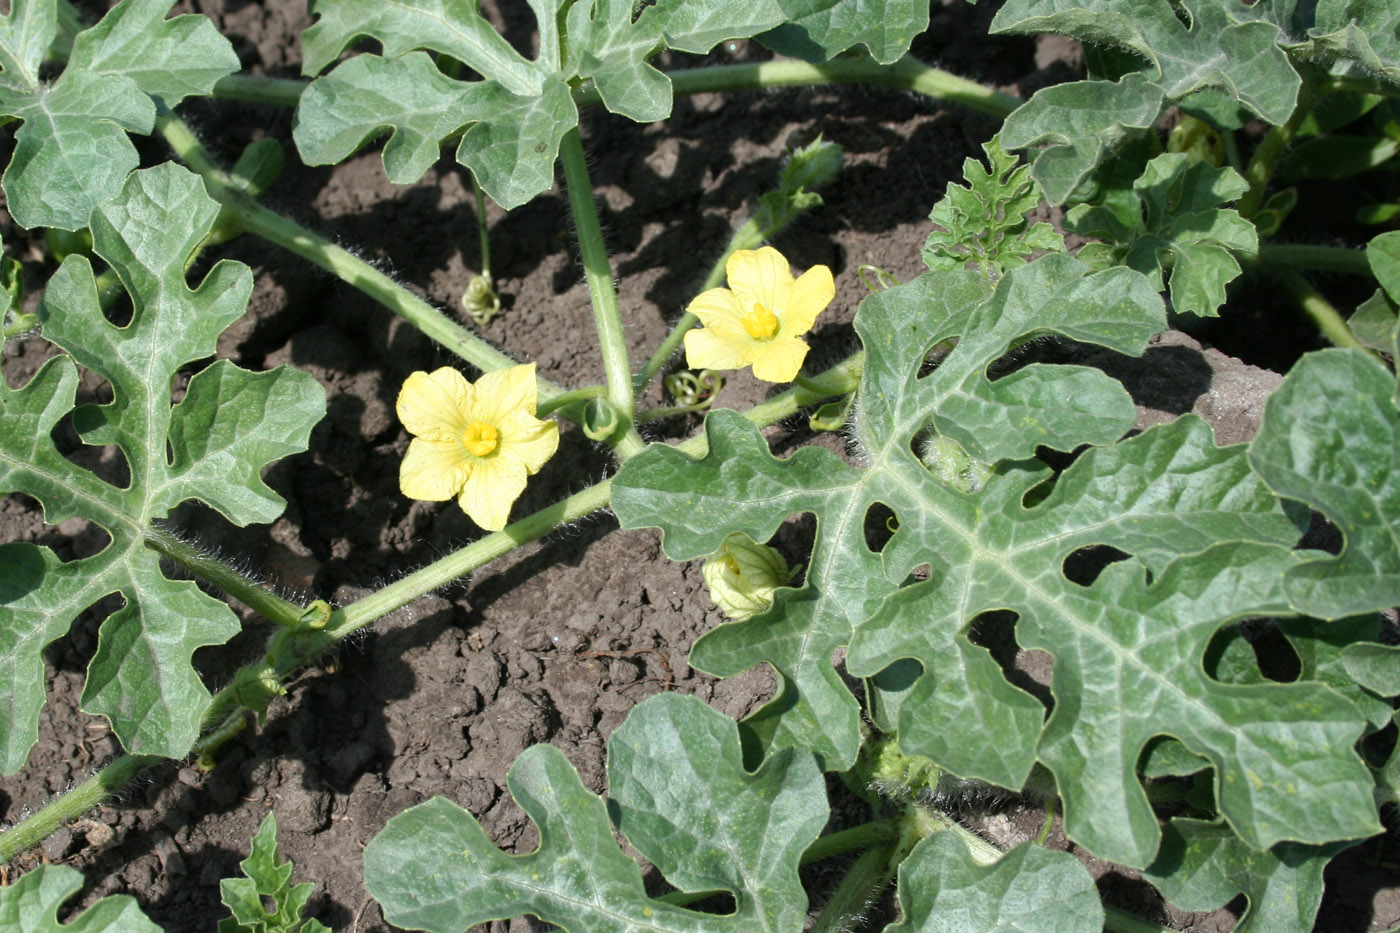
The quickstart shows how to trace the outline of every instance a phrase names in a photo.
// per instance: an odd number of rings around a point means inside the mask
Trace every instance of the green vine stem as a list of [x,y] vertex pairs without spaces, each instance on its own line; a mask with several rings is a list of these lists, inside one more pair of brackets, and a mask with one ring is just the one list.
[[[907,55],[890,65],[883,65],[865,55],[816,64],[793,60],[785,60],[676,70],[667,73],[675,94],[682,95],[832,84],[876,84],[912,91],[935,99],[957,104],[988,115],[1004,118],[1023,103],[1021,99],[949,73]],[[601,104],[601,99],[591,82],[574,91],[575,102],[584,106]]]
[[218,80],[214,85],[212,95],[216,98],[252,103],[295,108],[299,102],[300,97],[309,82],[305,80],[246,75],[230,75]]
[[148,545],[171,559],[277,625],[285,627],[295,627],[306,609],[278,596],[221,561],[206,554],[162,528],[152,526],[145,533]]
[[624,460],[640,451],[644,445],[634,426],[635,408],[633,380],[611,267],[604,242],[578,129],[574,127],[564,134],[560,146],[560,159],[564,168],[565,183],[574,220],[585,277],[591,299],[608,390],[608,401],[618,414],[619,424],[612,437],[616,453]]
[[1362,350],[1374,356],[1374,352],[1363,346],[1351,332],[1340,312],[1319,292],[1295,270],[1275,267],[1273,271],[1273,281],[1282,287],[1292,296],[1299,306],[1314,322],[1325,337],[1335,346]]
[[[876,84],[912,91],[935,99],[965,106],[975,111],[1003,118],[1023,103],[1021,99],[946,72],[907,55],[891,65],[883,65],[866,56],[838,60],[819,64],[788,60],[675,70],[667,73],[676,95],[832,84]],[[217,98],[291,107],[296,106],[308,81],[233,74],[216,82],[212,93]],[[572,92],[578,106],[600,106],[603,101],[591,81]]]
[[[515,361],[407,290],[364,260],[265,207],[233,184],[226,173],[213,163],[191,129],[171,113],[158,116],[157,128],[181,160],[204,179],[209,195],[234,214],[235,222],[245,231],[256,234],[304,258],[360,290],[478,369],[490,371],[516,365]],[[539,379],[539,396],[547,401],[565,389],[545,379]]]
[[1257,147],[1244,172],[1244,177],[1249,187],[1238,203],[1238,212],[1246,219],[1252,219],[1263,205],[1267,188],[1294,137],[1302,123],[1311,112],[1313,95],[1309,85],[1305,80],[1293,113],[1285,123],[1271,128]]
[[1259,250],[1259,262],[1264,265],[1295,269],[1307,269],[1370,277],[1373,273],[1364,251],[1338,247],[1304,244],[1261,243]]
[[122,755],[90,777],[0,835],[0,864],[7,863],[18,854],[37,845],[67,822],[77,818],[123,788],[142,773],[166,759],[153,756]]

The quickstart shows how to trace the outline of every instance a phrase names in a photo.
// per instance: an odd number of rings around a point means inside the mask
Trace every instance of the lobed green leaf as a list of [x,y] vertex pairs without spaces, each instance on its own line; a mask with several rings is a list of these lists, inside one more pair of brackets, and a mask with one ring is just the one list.
[[84,887],[81,872],[65,865],[41,865],[0,889],[0,927],[34,933],[161,933],[161,929],[142,912],[134,898],[128,895],[113,895],[104,897],[75,917],[61,923],[58,916],[65,903]]
[[1052,203],[1062,203],[1132,130],[1151,126],[1165,107],[1173,103],[1216,124],[1234,128],[1254,116],[1279,126],[1293,114],[1302,80],[1281,45],[1285,35],[1266,4],[1249,5],[1221,0],[1010,0],[999,10],[990,27],[993,33],[1061,33],[1125,53],[1126,71],[1118,81],[1086,80],[1042,89],[1008,119],[1001,136],[1007,148],[1023,148],[1050,141],[1051,147],[1035,156],[1034,171]]
[[1131,203],[1106,206],[1077,205],[1066,214],[1065,228],[1086,237],[1098,237],[1107,242],[1087,245],[1079,254],[1079,259],[1107,267],[1122,264],[1143,273],[1160,289],[1168,278],[1173,309],[1179,313],[1215,317],[1226,299],[1226,286],[1242,273],[1236,255],[1253,256],[1258,250],[1258,234],[1254,225],[1224,205],[1241,197],[1249,186],[1234,170],[1191,161],[1185,154],[1165,153],[1149,162],[1142,176],[1133,182]]
[[21,120],[14,153],[2,179],[9,210],[21,226],[77,230],[86,226],[92,209],[116,194],[139,160],[127,133],[149,134],[159,109],[172,109],[188,96],[210,93],[215,82],[241,67],[231,45],[206,17],[187,14],[165,19],[175,0],[122,0],[99,23],[76,36],[67,66],[55,82],[41,80],[38,67],[57,34],[57,0],[14,0],[9,15],[0,19],[0,115]]
[[913,39],[929,27],[929,7],[917,0],[778,0],[788,22],[758,36],[758,41],[777,53],[812,62],[827,61],[858,45],[863,45],[874,59],[885,64],[892,63],[907,52]]
[[996,279],[1007,270],[1026,263],[1035,251],[1065,252],[1063,238],[1047,223],[1030,224],[1027,215],[1041,205],[1042,195],[1030,172],[1030,167],[1003,149],[997,137],[982,146],[988,160],[988,168],[970,157],[963,162],[963,173],[968,185],[948,184],[944,198],[934,205],[929,218],[939,229],[928,236],[921,254],[929,269],[950,269],[972,262],[990,278]]
[[1175,817],[1168,823],[1159,857],[1143,873],[1171,903],[1181,910],[1208,911],[1223,907],[1241,893],[1248,898],[1248,906],[1235,927],[1236,933],[1311,933],[1324,889],[1323,871],[1330,860],[1353,844],[1345,841],[1316,847],[1284,842],[1262,851],[1244,844],[1222,823]]
[[1250,445],[1249,461],[1279,495],[1305,502],[1325,515],[1341,531],[1345,541],[1340,555],[1311,560],[1291,570],[1284,584],[1288,598],[1297,611],[1329,620],[1400,604],[1400,544],[1394,533],[1400,518],[1400,476],[1395,465],[1400,445],[1400,415],[1395,404],[1396,376],[1364,351],[1333,349],[1308,354],[1296,364],[1267,402],[1258,435]]
[[[209,695],[190,661],[196,648],[225,641],[240,628],[232,610],[191,583],[166,579],[145,539],[150,526],[188,498],[202,499],[239,525],[274,520],[285,504],[259,476],[269,462],[305,448],[311,428],[324,413],[324,391],[311,377],[290,369],[254,374],[220,361],[193,376],[180,403],[171,405],[171,383],[180,369],[214,353],[219,332],[244,312],[252,282],[247,266],[218,262],[194,290],[185,282],[185,262],[210,230],[219,212],[196,176],[170,163],[131,174],[118,197],[97,207],[90,219],[95,252],[113,268],[132,299],[132,321],[122,328],[108,323],[98,303],[93,273],[86,257],[70,255],[50,281],[40,310],[45,336],[69,354],[47,362],[26,386],[13,390],[0,385],[0,406],[8,427],[0,442],[0,492],[21,491],[38,498],[50,523],[77,516],[103,528],[112,540],[96,555],[64,563],[45,548],[13,543],[3,547],[20,571],[0,593],[0,707],[0,770],[10,774],[22,766],[35,739],[43,695],[42,649],[66,631],[77,615],[103,596],[120,593],[124,604],[102,624],[83,695],[84,710],[108,717],[125,747],[131,752],[179,758],[193,745]],[[54,426],[67,412],[84,443],[117,447],[132,478],[119,488],[68,461],[54,445]],[[74,408],[78,374],[75,362],[106,379],[113,401]]]
[[[776,0],[663,0],[637,11],[631,0],[528,0],[540,30],[539,52],[532,61],[514,50],[479,12],[473,0],[322,0],[315,5],[316,23],[303,34],[304,74],[317,75],[359,37],[373,38],[383,45],[383,56],[358,54],[311,82],[299,101],[293,135],[304,162],[325,165],[343,160],[372,138],[390,133],[383,155],[386,172],[394,183],[415,182],[437,158],[442,141],[460,136],[455,159],[472,170],[485,192],[507,209],[523,204],[552,186],[560,139],[579,121],[570,88],[590,80],[609,109],[638,121],[657,121],[671,114],[671,81],[647,61],[663,49],[702,53],[728,39],[747,38],[781,23],[785,17]],[[477,72],[481,80],[460,80],[445,73],[427,52],[439,53]]]
[[220,881],[221,901],[231,912],[231,916],[220,920],[218,926],[219,933],[329,933],[329,929],[315,919],[303,920],[302,914],[315,885],[309,882],[293,886],[289,883],[295,867],[290,861],[283,862],[278,854],[276,818],[270,811],[252,840],[250,856],[239,864],[244,878],[226,878]]
[[1082,864],[1069,853],[1052,851],[1033,844],[1021,844],[987,867],[975,863],[966,844],[951,832],[940,832],[922,840],[900,866],[897,880],[902,921],[885,927],[884,933],[1005,933],[1054,930],[1058,933],[1097,933],[1104,928],[1104,911],[1092,878]]
[[[567,930],[607,933],[627,931],[786,931],[801,927],[808,903],[797,873],[798,859],[828,819],[823,779],[809,755],[795,751],[772,757],[756,772],[745,771],[736,724],[695,698],[663,693],[639,704],[608,740],[610,802],[588,792],[560,751],[549,745],[531,746],[516,759],[506,780],[512,795],[537,826],[541,842],[534,853],[510,857],[495,847],[471,815],[444,798],[435,798],[395,816],[365,848],[365,883],[391,923],[416,929],[460,932],[477,923],[529,914]],[[627,840],[677,887],[686,892],[728,892],[736,899],[734,912],[722,916],[693,912],[647,896],[638,864],[619,850],[609,818],[610,810]]]
[[[1136,775],[1144,751],[1157,736],[1171,735],[1217,768],[1219,807],[1243,839],[1260,848],[1288,838],[1319,843],[1370,834],[1377,826],[1368,773],[1352,746],[1367,724],[1353,704],[1320,683],[1225,685],[1204,674],[1203,658],[1217,628],[1236,618],[1290,611],[1281,582],[1303,560],[1290,550],[1300,528],[1250,468],[1243,447],[1217,448],[1205,423],[1188,417],[1114,444],[1135,419],[1125,392],[1111,379],[1083,368],[1034,364],[993,381],[987,368],[1034,334],[1047,332],[1136,354],[1163,323],[1161,301],[1143,276],[1122,268],[1097,273],[1067,256],[1052,254],[1008,272],[993,290],[973,272],[936,272],[865,299],[855,319],[867,356],[853,431],[863,470],[809,448],[783,461],[771,456],[759,432],[733,413],[713,412],[705,420],[710,452],[699,461],[657,444],[626,463],[614,481],[613,506],[624,527],[659,526],[668,556],[686,560],[709,553],[733,530],[765,541],[794,512],[815,513],[817,530],[806,578],[798,588],[778,590],[772,610],[745,622],[724,624],[697,641],[690,661],[698,668],[725,677],[766,662],[779,674],[778,695],[743,724],[760,748],[813,748],[825,768],[849,768],[859,742],[858,706],[830,659],[844,645],[848,672],[868,679],[877,726],[897,731],[904,752],[926,756],[955,774],[1019,788],[1037,760],[1049,767],[1064,798],[1067,833],[1090,851],[1123,864],[1146,866],[1156,853],[1160,830]],[[988,652],[968,639],[969,627],[986,612],[1015,612],[1017,643],[1052,655],[1054,712],[1009,682]],[[917,458],[918,440],[933,431],[992,467],[981,490],[941,481]],[[1131,555],[1088,584],[1072,582],[1062,568],[1073,553],[1105,544]],[[881,549],[866,543],[866,516],[877,503],[893,511],[898,530]],[[1031,458],[1039,445],[1065,450],[1098,443],[1057,476]],[[930,374],[922,375],[925,354],[956,337],[956,345]]]

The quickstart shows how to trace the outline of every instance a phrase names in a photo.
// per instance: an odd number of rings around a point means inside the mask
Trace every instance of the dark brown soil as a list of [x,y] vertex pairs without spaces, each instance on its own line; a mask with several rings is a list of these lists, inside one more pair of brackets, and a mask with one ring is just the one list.
[[[393,814],[434,795],[446,795],[477,815],[498,845],[527,852],[536,834],[504,790],[506,769],[528,743],[560,746],[594,791],[604,791],[604,741],[635,703],[663,689],[691,692],[737,718],[768,696],[772,679],[762,671],[720,682],[693,672],[685,661],[694,638],[721,619],[700,581],[699,566],[667,562],[654,533],[622,533],[604,513],[569,527],[384,620],[325,667],[305,674],[270,711],[268,721],[227,745],[214,772],[171,762],[10,866],[10,878],[42,861],[72,864],[88,879],[82,903],[113,892],[133,893],[150,916],[169,930],[211,930],[221,914],[218,879],[233,875],[265,813],[276,811],[282,852],[297,863],[296,880],[317,882],[311,912],[334,930],[387,930],[361,882],[360,850]],[[822,208],[802,217],[777,243],[800,269],[824,262],[836,273],[838,296],[817,330],[813,363],[833,362],[855,347],[850,321],[864,290],[855,270],[869,262],[905,281],[920,273],[927,212],[997,124],[908,94],[853,87],[678,99],[672,119],[646,127],[600,112],[586,113],[582,127],[614,260],[630,351],[644,359],[691,298],[732,229],[773,181],[786,149],[821,135],[844,146],[848,163]],[[295,595],[347,602],[480,536],[454,504],[409,503],[397,490],[397,469],[408,440],[393,414],[393,398],[407,373],[458,362],[360,293],[268,244],[244,238],[224,251],[254,268],[258,284],[248,314],[223,336],[220,353],[251,369],[290,363],[314,375],[329,391],[329,414],[312,435],[310,451],[274,466],[268,480],[290,503],[272,528],[234,529],[207,508],[185,507],[172,524],[177,531]],[[288,149],[288,168],[265,199],[286,214],[360,252],[452,314],[479,258],[470,181],[446,158],[413,187],[391,186],[374,151],[327,170],[299,167],[290,140],[291,113],[266,107],[217,102],[190,107],[188,117],[227,164],[253,139],[274,136]],[[588,297],[570,240],[568,206],[557,189],[509,215],[490,207],[492,257],[506,309],[483,333],[557,383],[580,386],[602,380]],[[1248,439],[1277,377],[1169,332],[1140,364],[1104,361],[1133,387],[1148,422],[1194,408],[1213,421],[1221,443]],[[114,756],[118,747],[103,723],[75,709],[97,626],[91,613],[48,652],[51,692],[29,767],[0,783],[0,817],[15,822]],[[1072,75],[1073,44],[986,37],[990,7],[933,3],[933,26],[914,53],[957,72],[1021,95]],[[296,76],[299,32],[310,23],[301,0],[197,0],[179,6],[208,15],[234,43],[250,73]],[[1400,920],[1395,884],[1368,848],[1350,859],[1345,886],[1325,902],[1320,931],[1381,930]],[[573,428],[564,428],[561,451],[517,504],[516,517],[595,482],[610,470],[608,456]],[[103,537],[79,521],[46,528],[33,501],[15,495],[0,502],[0,540],[30,540],[53,547],[65,559],[100,548]],[[1110,901],[1188,931],[1228,930],[1242,904],[1204,916],[1170,912],[1148,886],[1112,866],[1094,864]],[[268,631],[250,618],[244,636],[196,657],[214,685],[257,652]],[[1035,835],[1043,813],[1016,805],[969,819],[1002,843]],[[5,378],[21,385],[51,352],[40,338],[5,347]],[[527,44],[531,20],[523,3],[481,4],[517,44]],[[741,407],[761,398],[762,386],[741,375],[725,387],[722,404]],[[772,429],[779,449],[810,441],[804,421]],[[716,52],[711,61],[738,61],[767,54],[743,42]],[[694,419],[662,425],[653,437],[694,431]],[[6,222],[3,237],[12,246],[25,235]],[[152,143],[148,163],[168,157]],[[520,920],[491,929],[530,929]],[[839,451],[840,437],[818,438]]]

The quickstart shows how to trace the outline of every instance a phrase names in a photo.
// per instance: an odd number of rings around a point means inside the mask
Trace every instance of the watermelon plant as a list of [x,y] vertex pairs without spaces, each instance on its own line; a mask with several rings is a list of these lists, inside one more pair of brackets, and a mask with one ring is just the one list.
[[[0,544],[0,773],[15,774],[31,756],[45,704],[44,651],[94,605],[104,615],[83,687],[82,709],[109,721],[124,753],[0,835],[7,864],[162,762],[191,759],[210,770],[296,677],[390,614],[583,517],[610,507],[624,533],[659,528],[668,558],[696,562],[725,620],[694,643],[690,665],[718,679],[768,667],[774,694],[738,722],[694,697],[665,692],[640,702],[607,739],[607,793],[593,793],[557,747],[529,746],[510,769],[508,790],[539,832],[533,851],[507,854],[461,805],[439,796],[392,816],[364,845],[363,884],[391,925],[444,932],[527,915],[572,931],[1160,929],[1102,900],[1084,861],[1037,838],[1000,850],[958,823],[947,804],[959,794],[1029,794],[1078,851],[1138,872],[1177,908],[1208,911],[1245,896],[1237,930],[1311,930],[1334,857],[1381,832],[1397,796],[1395,607],[1400,605],[1397,353],[1400,233],[1380,233],[1362,250],[1274,243],[1287,224],[1312,165],[1345,148],[1347,120],[1380,120],[1400,94],[1400,16],[1369,0],[1005,1],[993,32],[1065,34],[1085,41],[1087,75],[1020,100],[928,66],[907,54],[930,12],[912,0],[528,0],[535,35],[527,55],[468,0],[315,0],[301,46],[304,82],[240,76],[231,44],[201,15],[170,16],[173,0],[121,0],[89,27],[65,0],[15,0],[0,22],[0,106],[17,127],[3,186],[11,222],[67,253],[36,295],[24,296],[17,262],[3,267],[6,339],[37,330],[55,353],[24,385],[0,384],[0,490],[32,496],[48,524],[83,518],[108,537],[95,554],[67,559],[30,540]],[[713,252],[711,270],[664,341],[635,357],[590,173],[581,107],[646,125],[667,119],[676,96],[827,83],[877,85],[970,107],[1003,122],[930,211],[921,274],[901,283],[879,274],[854,315],[856,352],[818,371],[808,341],[841,283],[824,264],[798,270],[769,242],[840,181],[842,150],[821,137],[792,149],[772,190]],[[211,357],[250,299],[251,270],[218,252],[243,235],[292,252],[380,303],[458,359],[405,378],[394,407],[408,441],[398,472],[401,496],[460,510],[483,535],[351,601],[292,600],[170,530],[172,509],[198,499],[238,527],[274,522],[286,504],[261,473],[304,448],[327,407],[323,386],[291,365],[255,372]],[[281,170],[281,148],[255,141],[231,169],[218,165],[176,108],[200,96],[295,106],[293,143],[304,166],[338,164],[381,137],[383,171],[394,184],[413,184],[448,151],[484,199],[519,210],[562,180],[594,324],[603,373],[596,385],[557,385],[479,334],[500,311],[486,245],[463,325],[351,251],[313,233],[258,200]],[[1115,377],[1044,346],[1138,357],[1174,321],[1233,314],[1230,285],[1249,269],[1279,280],[1335,347],[1304,355],[1269,399],[1252,442],[1223,446],[1194,414],[1138,431],[1134,399]],[[223,930],[321,930],[267,819],[238,878],[223,880]],[[608,477],[528,515],[516,503],[574,426],[613,458]],[[80,878],[67,866],[41,866],[0,889],[0,920],[18,929],[54,929]],[[266,623],[265,649],[220,685],[207,683],[194,656],[233,640],[241,621],[213,589]],[[845,455],[815,442],[776,456],[763,429],[806,410],[812,430],[845,432]],[[1373,279],[1375,292],[1348,319],[1304,276],[1315,268]],[[128,896],[106,896],[80,914],[82,929],[157,929]],[[990,626],[1050,661],[1039,692],[986,642]],[[722,408],[724,373],[749,369],[773,394],[744,412]],[[743,39],[775,53],[761,63],[689,68],[675,64]],[[799,566],[766,544],[798,515],[816,528]],[[675,443],[645,439],[650,422],[705,412],[702,430]],[[1296,674],[1262,665],[1245,634],[1266,623]],[[158,134],[176,158],[144,166],[131,135]],[[109,451],[105,473],[73,461],[75,446]],[[662,374],[673,404],[647,409],[638,402]],[[1319,548],[1309,523],[1335,528],[1341,543]],[[79,404],[80,380],[101,382],[107,394]],[[1063,209],[1058,226],[1033,217],[1046,204]],[[840,871],[803,871],[843,855]]]

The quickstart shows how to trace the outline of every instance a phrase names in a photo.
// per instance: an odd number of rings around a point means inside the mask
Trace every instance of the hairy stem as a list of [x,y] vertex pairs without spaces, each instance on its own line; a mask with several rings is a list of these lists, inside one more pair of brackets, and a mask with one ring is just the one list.
[[[363,599],[335,611],[322,629],[281,630],[274,639],[277,644],[272,656],[245,666],[236,673],[231,684],[215,694],[205,718],[206,732],[194,749],[196,754],[225,740],[228,717],[239,715],[247,685],[271,678],[283,678],[323,655],[344,638],[505,553],[609,504],[611,481],[605,481],[507,526]],[[124,755],[113,761],[89,780],[0,835],[0,864],[42,841],[46,836],[116,792],[144,770],[166,759]],[[769,425],[825,397],[796,387],[743,413],[755,425]],[[854,390],[860,379],[864,355],[859,353],[811,380],[825,392],[840,394]],[[702,434],[677,445],[678,449],[698,458],[708,452],[708,442]]]
[[161,757],[122,755],[92,776],[0,835],[0,864],[6,863],[20,853],[37,845],[66,823],[77,818],[123,788],[144,771],[165,760]]
[[294,627],[306,609],[278,596],[259,583],[247,577],[221,561],[208,555],[160,527],[151,527],[146,530],[146,539],[149,546],[183,566],[200,578],[214,585],[243,604],[279,626]]
[[1351,332],[1340,312],[1294,269],[1274,268],[1273,280],[1291,294],[1299,306],[1314,322],[1325,337],[1336,346],[1362,350],[1374,356],[1374,352],[1363,346]]
[[[868,57],[842,59],[816,64],[793,60],[785,60],[678,70],[666,73],[676,95],[832,84],[872,84],[895,87],[963,106],[982,113],[1004,118],[1023,103],[1022,99],[956,76],[907,55],[891,65],[883,65]],[[575,92],[575,101],[581,105],[601,104],[601,98],[590,83]]]
[[[448,317],[362,259],[265,207],[233,184],[225,172],[213,163],[188,126],[170,113],[157,118],[158,129],[182,161],[204,179],[209,195],[230,211],[241,228],[262,237],[306,259],[369,296],[475,367],[488,372],[517,364],[514,360]],[[539,397],[546,400],[565,390],[547,379],[539,379]]]
[[634,426],[635,406],[631,368],[610,263],[604,242],[592,188],[577,127],[565,133],[560,145],[560,154],[587,284],[591,298],[608,391],[608,401],[615,409],[620,423],[610,439],[623,460],[640,451],[644,445]]

